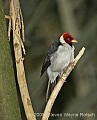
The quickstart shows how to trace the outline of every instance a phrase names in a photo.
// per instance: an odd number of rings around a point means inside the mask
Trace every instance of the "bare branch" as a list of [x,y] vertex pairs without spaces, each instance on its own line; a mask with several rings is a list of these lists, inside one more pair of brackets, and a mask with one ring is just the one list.
[[[11,20],[9,22],[9,28],[8,31],[9,29],[8,33],[10,38],[11,23],[12,23],[13,39],[13,43],[15,55],[16,63],[17,74],[17,78],[20,90],[22,100],[25,112],[27,119],[28,120],[36,120],[33,108],[32,107],[32,106],[28,90],[27,86],[25,73],[23,61],[24,59],[22,55],[23,51],[25,55],[24,43],[23,45],[24,37],[24,27],[22,15],[20,7],[19,0],[10,0],[10,12]],[[22,29],[22,34],[21,32]]]
[[52,107],[56,98],[64,83],[65,81],[66,83],[66,80],[70,73],[74,68],[77,63],[84,53],[85,49],[84,46],[80,51],[79,53],[73,61],[68,67],[64,74],[62,76],[59,80],[52,93],[45,108],[45,109],[42,120],[48,120],[48,118],[49,118]]

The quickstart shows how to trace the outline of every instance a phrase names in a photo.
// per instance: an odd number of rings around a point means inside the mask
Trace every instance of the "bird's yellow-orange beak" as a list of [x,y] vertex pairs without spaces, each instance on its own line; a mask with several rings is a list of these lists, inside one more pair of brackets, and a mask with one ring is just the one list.
[[70,42],[75,43],[79,42],[78,41],[74,39]]

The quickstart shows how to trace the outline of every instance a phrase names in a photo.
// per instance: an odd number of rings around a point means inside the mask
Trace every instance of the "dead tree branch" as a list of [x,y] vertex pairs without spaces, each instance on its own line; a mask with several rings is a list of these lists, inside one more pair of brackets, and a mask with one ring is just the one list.
[[26,80],[24,66],[23,62],[24,58],[23,57],[23,52],[25,55],[25,51],[23,43],[24,41],[24,26],[23,21],[22,14],[19,2],[19,0],[10,0],[10,17],[9,21],[8,36],[10,40],[10,32],[12,29],[13,33],[13,42],[15,57],[16,61],[17,77],[18,82],[20,90],[22,100],[25,112],[27,119],[28,120],[36,120],[32,106],[28,90]]
[[64,83],[65,81],[66,83],[66,80],[70,73],[74,68],[75,66],[82,56],[84,54],[85,48],[83,47],[80,51],[79,53],[73,61],[68,67],[64,74],[62,76],[59,80],[52,93],[49,99],[44,111],[42,120],[48,120],[48,118],[49,118],[52,107],[56,98]]

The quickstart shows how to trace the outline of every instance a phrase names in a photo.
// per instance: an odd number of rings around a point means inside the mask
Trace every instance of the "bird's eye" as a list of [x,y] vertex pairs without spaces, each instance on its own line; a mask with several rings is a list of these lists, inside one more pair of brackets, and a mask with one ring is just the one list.
[[68,38],[66,39],[69,41],[72,39]]

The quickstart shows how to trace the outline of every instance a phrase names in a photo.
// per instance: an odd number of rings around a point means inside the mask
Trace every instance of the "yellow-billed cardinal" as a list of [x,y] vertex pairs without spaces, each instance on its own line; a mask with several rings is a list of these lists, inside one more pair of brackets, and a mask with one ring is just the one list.
[[47,90],[46,96],[46,100],[48,100],[48,99],[56,84],[56,81],[58,77],[62,75],[65,71],[67,67],[71,62],[74,58],[74,46],[72,44],[77,42],[70,34],[66,32],[67,33],[62,34],[62,36],[58,39],[53,42],[48,49],[46,57],[43,64],[41,72],[41,77],[46,70],[47,70],[47,72],[49,80]]

